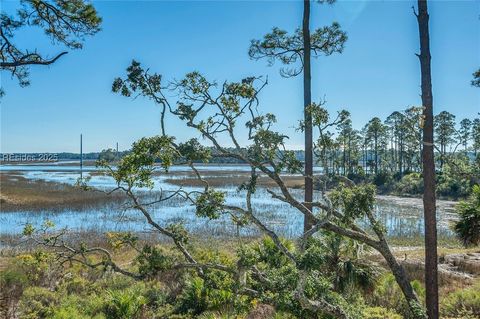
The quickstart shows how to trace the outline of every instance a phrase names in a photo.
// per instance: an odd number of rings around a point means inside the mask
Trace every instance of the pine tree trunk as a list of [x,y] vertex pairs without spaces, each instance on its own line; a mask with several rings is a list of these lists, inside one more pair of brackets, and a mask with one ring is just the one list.
[[[304,0],[303,25],[303,58],[304,68],[303,72],[304,78],[304,110],[305,132],[305,203],[311,203],[313,199],[313,149],[312,118],[307,109],[311,104],[311,65],[310,58],[311,54],[310,31],[309,27],[310,21],[310,0]],[[304,224],[304,230],[309,230],[313,225],[315,221],[305,215]],[[307,208],[312,209],[312,206],[307,204]]]
[[351,167],[352,163],[351,156],[351,137],[349,133],[348,146],[348,159],[347,163],[348,167],[348,174],[352,173],[351,172]]
[[422,102],[424,109],[423,113],[424,117],[422,158],[423,166],[424,192],[423,198],[425,227],[425,277],[427,314],[429,319],[436,319],[439,317],[438,300],[437,255],[437,242],[435,194],[435,170],[433,140],[433,101],[431,75],[431,60],[429,42],[429,18],[426,0],[418,0],[418,11],[417,18],[419,27],[420,43],[420,52],[421,78]]
[[375,133],[374,140],[374,145],[375,151],[374,149],[375,155],[375,168],[374,166],[375,171],[375,175],[379,174],[378,173],[378,150],[377,137],[377,133]]
[[404,176],[403,175],[403,137],[402,135],[400,143],[399,160],[399,167],[400,177]]

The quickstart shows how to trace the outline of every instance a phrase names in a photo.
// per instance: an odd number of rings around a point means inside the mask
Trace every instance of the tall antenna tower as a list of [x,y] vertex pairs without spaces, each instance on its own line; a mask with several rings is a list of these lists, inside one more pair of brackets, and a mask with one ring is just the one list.
[[83,181],[83,145],[82,134],[80,134],[80,177]]

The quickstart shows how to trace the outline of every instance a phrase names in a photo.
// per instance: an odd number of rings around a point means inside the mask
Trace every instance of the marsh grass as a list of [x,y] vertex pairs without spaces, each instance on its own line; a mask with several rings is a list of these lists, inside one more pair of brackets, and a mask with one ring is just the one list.
[[71,185],[64,183],[59,183],[36,179],[28,179],[19,172],[1,172],[0,176],[1,212],[24,211],[61,211],[66,209],[75,210],[88,209],[125,199],[125,196],[119,193],[108,195],[101,192],[86,192]]
[[[108,195],[98,191],[83,191],[72,185],[77,173],[69,171],[41,171],[40,165],[37,171],[32,172],[6,171],[0,173],[1,190],[2,198],[0,220],[2,226],[0,230],[0,247],[10,246],[22,230],[25,223],[40,224],[47,220],[52,220],[59,228],[68,227],[73,239],[80,240],[101,237],[103,233],[110,231],[132,231],[140,234],[149,232],[143,216],[131,208],[121,192]],[[194,207],[187,203],[183,199],[175,197],[165,202],[149,206],[153,217],[160,223],[182,223],[196,238],[228,238],[237,236],[246,237],[257,237],[261,235],[257,228],[251,225],[236,227],[228,215],[214,221],[196,216]],[[378,196],[376,211],[377,216],[387,227],[387,235],[391,244],[395,246],[419,246],[423,241],[423,225],[421,200],[413,198],[401,198],[390,196]],[[267,192],[268,183],[258,187],[253,199],[255,214],[267,225],[283,237],[292,238],[300,234],[304,218],[287,204],[273,200]],[[237,185],[247,178],[247,173],[234,166],[216,167],[203,166],[202,174],[220,190],[226,193],[227,202],[239,206],[245,205],[244,193],[237,191]],[[177,189],[179,185],[188,190],[196,189],[195,179],[186,168],[181,167],[166,173],[158,170],[154,173],[155,187],[154,191],[138,190],[139,197],[146,202],[158,198],[161,188],[168,191]],[[450,229],[450,223],[455,217],[451,211],[454,202],[439,202],[439,246],[458,247],[458,243]],[[98,171],[88,170],[93,186],[106,190],[111,189],[112,181]],[[301,176],[285,176],[292,183],[302,183]],[[302,189],[292,189],[292,195],[302,198]],[[266,179],[261,177],[261,183]]]

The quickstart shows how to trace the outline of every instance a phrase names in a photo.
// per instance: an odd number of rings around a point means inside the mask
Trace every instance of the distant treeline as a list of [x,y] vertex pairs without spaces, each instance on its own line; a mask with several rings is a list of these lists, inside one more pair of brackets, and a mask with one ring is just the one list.
[[[0,153],[0,162],[6,163],[7,162],[44,162],[42,161],[48,162],[76,160],[80,161],[80,153],[63,152],[61,153]],[[121,159],[124,156],[130,153],[130,150],[117,152],[113,149],[105,149],[100,152],[95,152],[83,153],[83,160],[86,161],[90,160],[91,161],[102,160],[113,161]],[[243,162],[237,159],[222,157],[215,153],[212,147],[212,156],[208,163],[217,164],[242,164]],[[304,157],[304,151],[299,150],[294,152],[298,159],[303,161]]]
[[[15,162],[45,162],[68,161],[80,160],[80,153],[73,153],[69,152],[55,153],[43,152],[45,153],[0,153],[0,163]],[[102,160],[113,161],[118,160],[130,153],[130,150],[117,152],[112,149],[106,149],[99,152],[95,152],[83,153],[83,161],[93,161]],[[237,159],[223,157],[215,153],[212,147],[212,157],[208,163],[215,164],[242,164],[245,163]],[[367,165],[375,159],[375,152],[372,150],[367,150],[364,155],[364,158],[358,161]],[[304,161],[304,150],[294,150],[296,157],[299,161]],[[473,160],[475,157],[475,152],[466,152],[467,157]],[[319,163],[318,156],[314,156],[315,163]],[[339,149],[335,153],[339,155],[343,152]],[[193,162],[200,163],[199,161],[195,161]]]

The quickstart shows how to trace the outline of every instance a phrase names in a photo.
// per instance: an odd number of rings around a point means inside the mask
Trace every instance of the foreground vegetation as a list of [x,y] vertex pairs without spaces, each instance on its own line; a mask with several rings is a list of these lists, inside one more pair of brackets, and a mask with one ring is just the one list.
[[[103,318],[110,319],[169,318],[317,318],[318,315],[303,311],[293,296],[296,273],[269,238],[225,242],[202,240],[194,244],[202,249],[194,249],[196,260],[214,260],[233,267],[249,259],[257,261],[264,280],[271,281],[271,289],[260,296],[240,296],[235,275],[212,269],[205,269],[203,278],[193,269],[187,267],[171,269],[167,266],[179,258],[172,245],[166,244],[144,247],[145,253],[157,260],[156,266],[142,257],[131,260],[137,253],[130,247],[121,244],[119,234],[112,233],[101,247],[114,251],[113,258],[117,264],[126,265],[127,270],[144,274],[144,279],[140,280],[116,273],[108,266],[97,268],[84,267],[76,263],[58,264],[56,254],[45,250],[36,250],[1,259],[4,270],[0,273],[1,309],[3,318],[54,318],[58,319]],[[329,275],[311,279],[309,294],[320,294],[326,291],[331,283],[335,283],[334,292],[329,293],[329,298],[336,299],[342,296],[348,304],[352,318],[379,319],[398,319],[411,317],[402,294],[395,282],[394,277],[378,263],[369,263],[368,260],[381,260],[370,252],[361,252],[330,234],[326,243],[317,242],[311,252],[312,258],[321,262],[315,265],[316,271]],[[440,281],[442,318],[477,318],[480,313],[480,281],[447,278]],[[424,287],[421,280],[422,268],[410,273],[411,277],[420,279],[411,282],[422,301],[424,297]],[[99,254],[88,256],[92,263],[101,262],[103,257]],[[423,252],[419,251],[406,251],[412,259]],[[246,273],[244,280],[249,281],[256,280]],[[285,242],[290,249],[294,250],[294,244]],[[319,315],[318,318],[332,318],[327,315]],[[444,250],[449,253],[460,250]],[[238,251],[241,259],[235,257]]]
[[[285,147],[288,136],[274,130],[276,115],[259,113],[259,95],[268,82],[256,76],[219,84],[197,72],[189,72],[184,78],[166,83],[158,73],[152,74],[136,60],[128,67],[126,76],[115,79],[111,90],[124,96],[146,97],[161,109],[161,135],[142,139],[133,144],[132,151],[113,164],[106,157],[98,164],[117,184],[109,193],[121,193],[145,220],[146,225],[158,236],[168,240],[168,244],[141,242],[134,233],[108,233],[108,246],[94,246],[84,242],[69,242],[67,229],[57,229],[47,220],[42,227],[24,226],[23,237],[40,248],[9,260],[1,277],[3,310],[11,318],[167,318],[183,317],[316,318],[427,318],[438,318],[437,252],[435,198],[435,173],[438,169],[438,193],[443,196],[466,197],[473,189],[472,197],[461,206],[461,218],[457,231],[466,244],[477,244],[478,189],[472,186],[479,182],[478,159],[480,121],[464,119],[457,130],[452,113],[442,112],[433,119],[427,1],[419,0],[416,15],[419,24],[423,106],[393,113],[384,123],[375,116],[361,132],[353,130],[349,112],[344,109],[332,117],[324,106],[324,100],[314,103],[311,98],[311,56],[342,53],[347,36],[337,23],[310,31],[310,1],[304,1],[303,27],[290,34],[276,27],[261,40],[253,40],[248,53],[252,59],[267,58],[271,64],[276,60],[291,68],[282,70],[285,76],[304,75],[304,119],[297,127],[305,136],[305,163]],[[28,85],[28,65],[49,65],[66,53],[47,59],[36,53],[24,52],[12,44],[15,29],[31,25],[41,26],[51,38],[73,48],[81,48],[83,37],[98,32],[101,21],[93,7],[80,0],[71,3],[59,0],[51,4],[44,1],[25,1],[17,16],[2,15],[2,57],[0,67],[16,76],[22,85]],[[381,190],[424,195],[426,294],[421,282],[415,280],[409,265],[397,255],[387,240],[387,230],[374,213],[376,187]],[[177,196],[194,207],[197,217],[214,220],[226,215],[239,228],[251,223],[263,233],[263,239],[245,242],[239,238],[234,249],[210,249],[205,245],[196,245],[182,223],[153,219],[150,206]],[[304,232],[292,241],[282,238],[262,221],[252,201],[261,174],[275,185],[267,190],[272,199],[290,206],[304,219]],[[238,161],[250,166],[249,179],[236,186],[245,197],[241,203],[228,203],[223,190],[212,187],[195,168],[196,162],[208,162],[213,156]],[[151,202],[137,195],[138,189],[154,189],[153,173],[156,162],[165,170],[180,162],[189,165],[203,187],[194,190],[181,188],[163,192]],[[466,284],[460,279],[458,285],[448,283],[449,294],[444,292],[441,311],[446,318],[474,318],[479,316],[479,284],[457,291],[450,291]],[[195,138],[179,143],[165,128],[166,116],[174,116],[212,145],[209,149]],[[304,179],[304,200],[297,199],[282,177],[284,173],[301,175]],[[313,175],[313,152],[322,168],[322,176]],[[240,123],[245,125],[242,138],[240,143],[238,128]],[[79,186],[90,190],[87,181],[79,179]],[[434,146],[439,160],[434,161]]]
[[[173,137],[166,135],[144,138],[134,143],[131,152],[113,165],[107,161],[100,161],[99,166],[116,181],[116,187],[110,191],[124,194],[158,236],[169,238],[170,246],[142,242],[132,233],[108,233],[109,247],[99,247],[65,240],[66,230],[57,230],[47,221],[40,229],[26,224],[24,237],[47,250],[24,258],[35,263],[53,260],[53,269],[63,272],[65,266],[82,267],[79,271],[86,279],[92,271],[102,278],[123,278],[113,282],[135,282],[132,288],[111,291],[105,296],[105,285],[96,303],[80,305],[82,310],[95,309],[86,316],[101,315],[111,318],[142,316],[171,318],[175,315],[199,316],[207,311],[219,311],[231,316],[247,313],[251,307],[259,304],[289,316],[301,318],[364,318],[387,317],[424,318],[423,291],[419,283],[410,279],[405,267],[386,240],[386,228],[374,215],[375,187],[368,183],[358,185],[347,177],[332,192],[326,193],[324,187],[318,190],[318,201],[305,204],[295,198],[281,176],[282,172],[301,173],[301,163],[292,152],[284,149],[285,136],[273,130],[275,116],[271,114],[259,115],[253,112],[259,90],[254,79],[224,84],[221,89],[198,73],[193,71],[176,84],[180,99],[170,111],[213,143],[218,153],[227,158],[236,158],[248,163],[251,169],[248,179],[237,187],[245,196],[245,202],[237,205],[226,202],[224,192],[211,186],[196,169],[193,161],[207,161],[213,153],[194,139],[177,144]],[[209,249],[204,245],[196,245],[181,223],[155,221],[150,212],[150,206],[174,197],[184,198],[185,205],[194,204],[198,218],[217,219],[226,214],[238,228],[251,223],[265,235],[264,240],[253,242],[239,241],[236,248],[226,251]],[[268,190],[272,198],[287,204],[312,220],[313,227],[291,241],[281,238],[260,220],[250,198],[257,188],[259,171],[274,182],[276,187]],[[174,163],[181,161],[190,166],[204,187],[196,190],[180,189],[162,192],[153,202],[145,202],[136,194],[139,188],[154,188],[153,180],[154,164],[159,161],[166,171]],[[114,90],[128,96],[136,90],[167,105],[174,105],[164,98],[158,75],[150,75],[135,62],[128,69],[128,78],[114,81]],[[42,314],[35,313],[37,296],[49,306],[56,297],[32,287],[33,292],[22,292],[26,299],[19,302],[19,313],[33,312],[32,316],[50,318],[61,310],[70,315],[76,309],[68,310],[75,301],[53,302],[54,307]],[[236,120],[247,114],[250,144],[249,148],[240,148],[233,131]],[[315,124],[321,126],[330,123],[328,112],[319,105],[310,109]],[[150,306],[152,313],[143,314],[153,302],[150,298],[152,287],[168,287],[159,306]],[[237,147],[232,150],[223,147],[217,139],[226,134]],[[216,113],[203,119],[201,114],[206,104]],[[476,315],[469,305],[465,312],[454,312],[460,317]],[[369,254],[377,255],[383,269],[372,261]],[[80,180],[79,185],[89,191],[88,182]],[[397,304],[393,306],[384,298],[392,296]],[[68,296],[60,285],[54,284],[63,296]],[[121,260],[116,259],[116,250],[123,250]],[[359,220],[367,221],[365,226],[360,226]],[[375,300],[375,291],[381,292]]]
[[[109,247],[94,246],[81,242],[69,242],[66,229],[57,230],[49,221],[41,227],[26,225],[23,234],[27,240],[44,249],[15,259],[18,264],[10,264],[4,282],[8,289],[14,289],[20,278],[46,280],[47,285],[39,282],[17,294],[20,301],[13,314],[24,318],[62,318],[77,313],[78,317],[135,318],[163,318],[208,316],[209,311],[221,312],[219,316],[241,316],[257,306],[270,313],[264,318],[271,318],[277,310],[278,316],[304,318],[416,318],[424,318],[424,292],[420,283],[412,280],[405,266],[387,241],[386,228],[376,217],[374,211],[376,189],[373,184],[355,181],[334,172],[323,175],[340,179],[333,191],[326,193],[328,179],[322,187],[317,187],[315,201],[304,203],[295,198],[282,177],[283,173],[298,174],[315,179],[302,173],[302,164],[292,151],[284,150],[286,136],[273,130],[276,119],[273,114],[258,114],[258,94],[267,84],[259,79],[248,78],[238,82],[225,82],[220,88],[197,72],[188,73],[185,78],[171,84],[178,96],[176,103],[166,99],[160,76],[142,68],[139,63],[135,62],[127,69],[127,77],[114,80],[113,90],[126,96],[140,94],[153,100],[186,124],[214,144],[215,153],[194,138],[180,144],[167,134],[139,140],[133,144],[132,151],[113,164],[105,159],[97,164],[116,181],[116,187],[107,193],[122,193],[157,235],[169,240],[169,245],[141,242],[134,233],[109,233]],[[263,240],[251,242],[238,242],[237,247],[226,251],[195,244],[191,236],[180,222],[154,220],[149,207],[173,197],[183,198],[185,205],[194,205],[196,216],[213,220],[227,215],[238,228],[249,224],[254,225],[265,235]],[[267,191],[273,199],[285,203],[310,220],[313,226],[292,241],[281,238],[260,219],[252,202],[260,173],[269,178],[276,185]],[[211,186],[195,168],[195,162],[209,160],[213,155],[241,160],[251,168],[247,180],[238,185],[238,191],[245,195],[244,203],[232,204],[226,201],[224,192]],[[182,162],[190,166],[202,187],[190,191],[181,187],[173,191],[163,191],[152,201],[145,202],[138,194],[139,189],[153,189],[155,185],[152,177],[157,161],[166,172],[175,163]],[[457,303],[463,302],[463,295],[447,304],[442,310],[451,317],[463,318],[476,315],[476,285],[466,306],[460,309]],[[316,128],[334,127],[347,118],[347,112],[342,112],[332,120],[323,106],[314,104],[309,109]],[[245,120],[250,144],[246,149],[238,144],[234,128],[240,119]],[[81,287],[69,293],[69,280],[75,278]],[[227,149],[218,141],[227,137],[236,147]],[[89,191],[88,180],[79,180],[79,186]],[[378,256],[382,267],[370,259],[371,254]],[[321,144],[315,150],[324,151]]]

